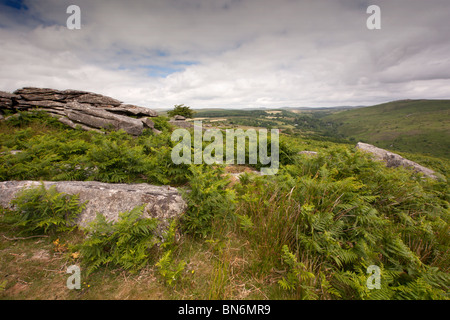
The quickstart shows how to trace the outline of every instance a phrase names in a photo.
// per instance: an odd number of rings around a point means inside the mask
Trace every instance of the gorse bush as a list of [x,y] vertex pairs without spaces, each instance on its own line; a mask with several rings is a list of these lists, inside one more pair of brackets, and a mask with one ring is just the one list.
[[78,195],[69,195],[57,192],[53,185],[48,189],[42,184],[38,187],[25,189],[21,190],[11,202],[14,207],[14,209],[7,218],[14,226],[19,227],[22,232],[34,234],[53,234],[60,232],[71,230],[75,227],[75,220],[84,208],[86,203],[79,204]]

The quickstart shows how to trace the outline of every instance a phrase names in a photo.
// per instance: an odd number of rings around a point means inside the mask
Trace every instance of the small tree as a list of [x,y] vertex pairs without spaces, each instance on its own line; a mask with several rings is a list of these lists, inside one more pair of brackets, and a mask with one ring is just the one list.
[[186,118],[192,118],[194,114],[194,111],[188,106],[184,106],[184,104],[179,104],[181,105],[175,105],[173,110],[167,112],[167,113],[170,117],[174,117],[176,115],[180,115],[185,117]]

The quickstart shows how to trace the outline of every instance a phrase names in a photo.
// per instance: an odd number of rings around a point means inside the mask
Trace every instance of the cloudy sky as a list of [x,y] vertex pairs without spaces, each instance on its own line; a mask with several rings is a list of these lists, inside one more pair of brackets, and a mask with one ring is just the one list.
[[[281,0],[68,0],[0,0],[0,90],[11,91],[26,86],[84,90],[108,95],[128,103],[154,108],[169,108],[181,103],[196,108],[219,107],[243,108],[250,107],[315,107],[349,105],[369,105],[393,100],[425,98],[431,99],[450,98],[450,0]],[[381,30],[369,30],[365,24],[370,15],[365,11],[373,3],[381,8]],[[67,29],[67,6],[77,4],[81,10],[81,30]]]

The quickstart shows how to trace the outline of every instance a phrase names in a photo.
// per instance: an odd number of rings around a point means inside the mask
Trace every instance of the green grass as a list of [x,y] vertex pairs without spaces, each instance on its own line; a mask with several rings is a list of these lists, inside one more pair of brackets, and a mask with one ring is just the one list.
[[332,122],[336,128],[338,133],[348,138],[373,144],[379,147],[394,150],[413,153],[420,153],[440,157],[450,158],[450,100],[401,100],[373,106],[340,112],[324,117],[324,121]]
[[136,299],[167,300],[176,299],[180,300],[207,299],[264,299],[290,296],[278,289],[275,277],[272,282],[266,277],[258,277],[248,271],[248,267],[255,257],[246,240],[224,230],[217,221],[217,238],[198,239],[185,235],[178,241],[173,255],[176,262],[184,260],[187,264],[181,275],[181,279],[173,286],[168,286],[155,265],[150,264],[136,272],[132,273],[113,266],[105,266],[90,274],[82,266],[81,271],[81,290],[69,290],[66,286],[67,277],[66,270],[72,264],[80,265],[80,258],[74,259],[71,255],[70,247],[83,242],[85,235],[79,230],[61,234],[57,237],[28,238],[24,239],[17,237],[16,230],[4,222],[0,222],[0,300],[34,299],[45,300],[61,300]]

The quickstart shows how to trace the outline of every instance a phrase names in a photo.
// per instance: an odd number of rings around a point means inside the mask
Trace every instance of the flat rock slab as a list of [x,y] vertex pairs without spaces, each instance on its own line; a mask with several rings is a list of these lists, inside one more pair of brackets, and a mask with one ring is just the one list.
[[366,143],[358,142],[356,148],[371,154],[375,160],[384,161],[387,167],[397,167],[402,166],[411,169],[416,172],[421,172],[425,176],[433,179],[437,179],[434,171],[430,169],[420,165],[397,154],[374,146]]
[[[179,217],[188,208],[181,195],[176,188],[165,186],[156,186],[144,183],[140,184],[116,184],[104,183],[93,181],[43,181],[46,189],[55,184],[57,192],[63,192],[71,195],[75,194],[79,195],[80,202],[88,201],[87,205],[78,218],[77,223],[80,227],[85,227],[96,218],[97,213],[102,213],[109,221],[118,221],[119,213],[131,210],[137,206],[145,205],[143,216],[144,218],[153,217],[161,221],[160,226],[163,228],[167,227],[170,219]],[[0,183],[0,205],[6,208],[11,208],[10,202],[22,188],[38,187],[41,183],[37,181],[5,181]]]

